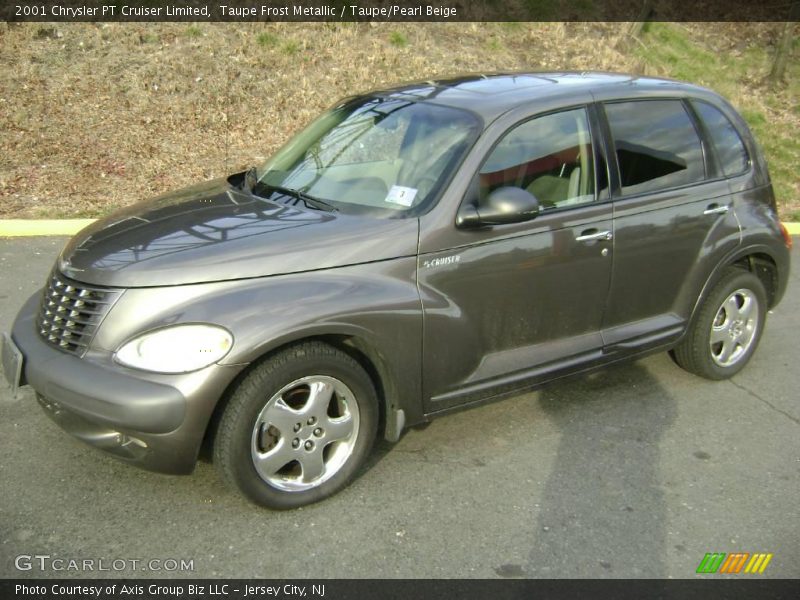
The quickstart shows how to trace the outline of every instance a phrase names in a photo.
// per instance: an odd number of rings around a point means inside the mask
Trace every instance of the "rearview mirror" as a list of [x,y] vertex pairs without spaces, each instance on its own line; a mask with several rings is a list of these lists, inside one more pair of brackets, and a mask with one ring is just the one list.
[[458,227],[472,227],[496,225],[524,222],[535,218],[539,213],[539,203],[535,196],[522,188],[508,186],[498,188],[491,192],[485,200],[477,206],[471,205],[463,205],[459,212],[456,223]]

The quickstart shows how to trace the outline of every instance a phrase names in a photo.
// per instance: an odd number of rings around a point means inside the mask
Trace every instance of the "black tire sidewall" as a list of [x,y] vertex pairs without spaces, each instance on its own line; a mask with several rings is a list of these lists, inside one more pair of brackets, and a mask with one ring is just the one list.
[[[222,427],[229,427],[231,433],[225,442],[231,445],[226,455],[228,464],[222,466],[243,494],[256,503],[276,509],[290,509],[322,500],[337,492],[352,480],[370,452],[375,439],[378,421],[377,397],[371,380],[366,372],[352,357],[340,351],[325,346],[321,353],[318,348],[308,348],[309,352],[295,350],[290,357],[280,357],[274,361],[265,361],[244,379],[232,397],[229,407],[239,405],[232,419],[226,423],[224,413]],[[359,412],[359,433],[351,455],[337,473],[317,487],[301,491],[287,491],[276,488],[260,477],[253,463],[251,453],[251,436],[258,415],[277,391],[287,384],[301,378],[315,375],[329,376],[341,381],[352,390]]]

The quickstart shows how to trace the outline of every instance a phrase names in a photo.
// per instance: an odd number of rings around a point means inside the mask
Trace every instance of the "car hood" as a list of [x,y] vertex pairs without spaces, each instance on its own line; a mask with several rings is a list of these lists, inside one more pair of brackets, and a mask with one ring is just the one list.
[[418,219],[380,219],[340,214],[272,202],[242,191],[230,185],[227,180],[216,180],[130,206],[85,228],[70,241],[59,258],[59,268],[64,275],[84,283],[114,287],[142,287],[185,284],[279,275],[384,260],[417,254]]

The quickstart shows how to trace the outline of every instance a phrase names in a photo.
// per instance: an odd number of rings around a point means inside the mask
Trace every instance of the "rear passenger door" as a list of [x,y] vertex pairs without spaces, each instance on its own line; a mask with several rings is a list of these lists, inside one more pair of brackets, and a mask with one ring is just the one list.
[[603,321],[603,335],[606,352],[635,350],[670,342],[681,334],[699,293],[719,258],[735,247],[739,240],[739,227],[733,211],[727,182],[715,173],[708,144],[701,138],[699,122],[690,106],[680,98],[606,101],[602,103],[610,143],[614,240],[614,262],[608,301]]

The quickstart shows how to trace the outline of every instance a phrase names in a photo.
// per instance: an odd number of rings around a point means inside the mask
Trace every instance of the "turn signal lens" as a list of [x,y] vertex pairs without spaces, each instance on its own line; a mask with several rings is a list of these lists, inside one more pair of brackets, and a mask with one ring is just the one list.
[[788,249],[792,249],[793,241],[791,236],[786,226],[782,223],[780,223],[780,229],[784,239],[785,244]]

